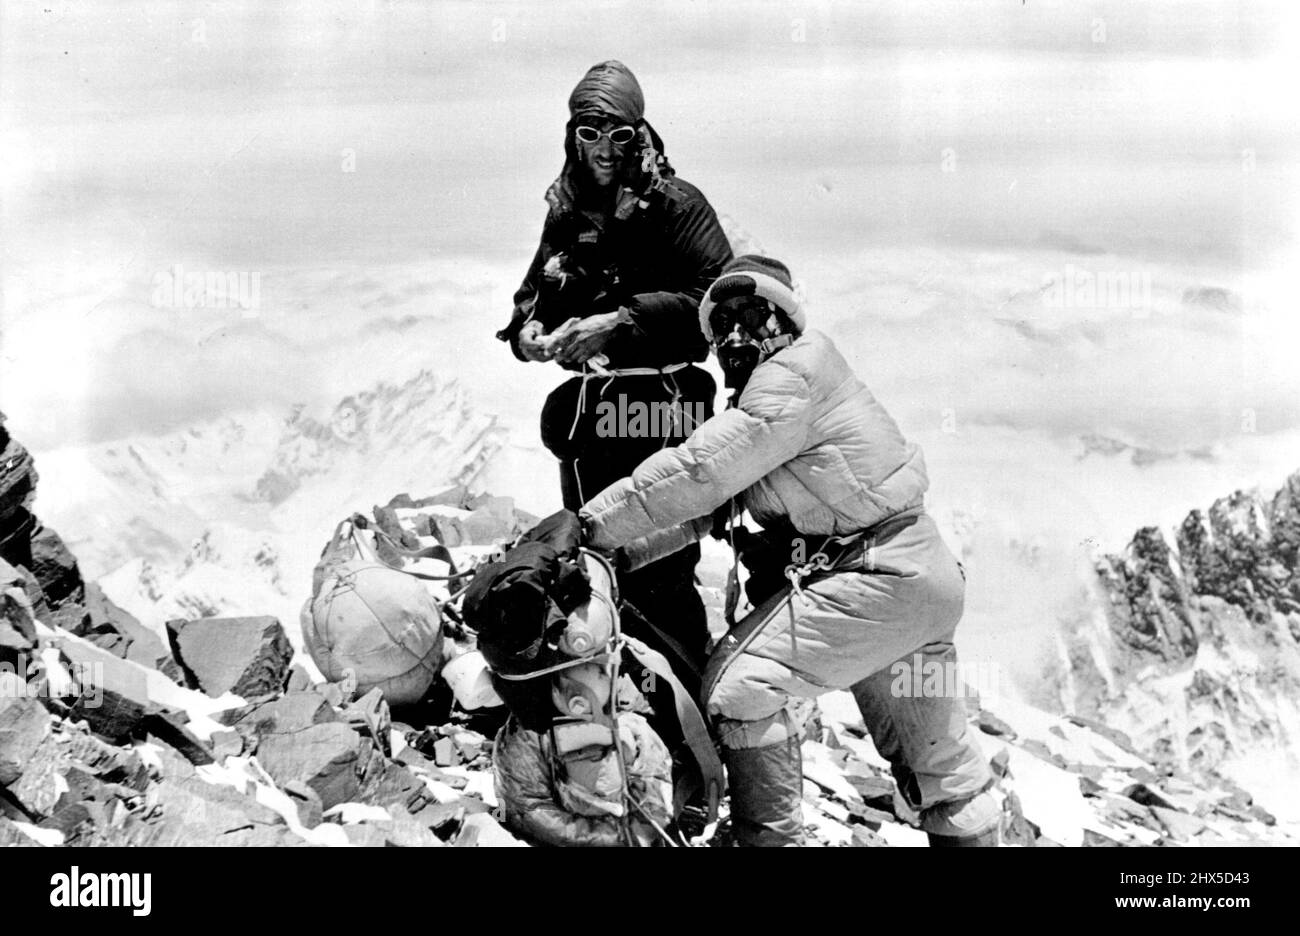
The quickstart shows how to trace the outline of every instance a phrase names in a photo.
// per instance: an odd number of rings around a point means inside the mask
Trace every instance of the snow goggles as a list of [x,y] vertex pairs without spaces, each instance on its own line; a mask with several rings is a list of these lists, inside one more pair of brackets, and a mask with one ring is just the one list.
[[738,326],[746,339],[760,334],[762,328],[775,311],[775,306],[762,297],[750,295],[732,298],[719,303],[713,310],[709,317],[709,324],[714,337],[715,347],[729,342],[735,344],[733,334]]
[[726,388],[742,390],[750,375],[760,362],[793,342],[795,335],[781,334],[761,339],[764,327],[777,309],[770,301],[759,296],[749,295],[727,299],[713,309],[708,319],[713,336],[712,345],[724,374]]
[[611,143],[617,145],[624,145],[632,141],[636,135],[636,128],[630,125],[625,125],[613,128],[607,131],[600,131],[595,127],[587,125],[580,125],[575,128],[575,135],[578,140],[588,145],[598,143],[602,137],[608,137]]

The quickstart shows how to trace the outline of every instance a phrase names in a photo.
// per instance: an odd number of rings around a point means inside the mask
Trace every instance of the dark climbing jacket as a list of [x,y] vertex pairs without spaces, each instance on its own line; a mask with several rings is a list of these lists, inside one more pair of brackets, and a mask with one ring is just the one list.
[[709,348],[698,326],[698,306],[704,292],[733,254],[712,207],[699,189],[677,177],[664,155],[662,142],[648,122],[639,122],[639,153],[631,158],[619,186],[606,202],[594,203],[579,183],[580,165],[573,145],[572,120],[566,130],[564,171],[547,191],[548,211],[539,247],[515,297],[512,320],[498,334],[522,361],[518,333],[531,318],[540,318],[550,330],[573,317],[584,318],[626,306],[632,321],[619,326],[604,351],[611,368],[652,367],[706,360]]
[[[716,386],[708,373],[690,363],[705,361],[709,350],[698,323],[698,305],[706,289],[733,254],[711,205],[695,187],[677,177],[665,156],[661,139],[644,119],[644,97],[629,69],[617,62],[603,62],[588,71],[569,99],[570,120],[565,129],[563,170],[545,194],[549,208],[537,252],[515,297],[513,319],[498,334],[522,361],[518,338],[524,324],[536,318],[548,332],[570,320],[627,308],[630,320],[618,325],[602,350],[603,368],[571,366],[583,374],[561,383],[548,397],[541,413],[541,440],[560,461],[563,504],[573,510],[659,449],[684,442],[696,424],[712,416]],[[708,638],[706,613],[693,581],[699,548],[694,547],[628,575],[622,583],[627,597],[696,657],[700,665]],[[605,190],[585,185],[586,174],[574,142],[575,127],[597,114],[638,128],[638,138],[627,144],[616,184]],[[613,407],[620,413],[673,413],[674,419],[656,419],[643,435],[634,420],[610,433],[602,430],[601,413]]]

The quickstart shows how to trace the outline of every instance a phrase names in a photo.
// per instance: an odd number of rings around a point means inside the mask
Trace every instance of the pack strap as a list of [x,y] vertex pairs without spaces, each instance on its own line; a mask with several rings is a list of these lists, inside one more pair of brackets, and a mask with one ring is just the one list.
[[729,579],[728,622],[731,626],[710,656],[701,685],[701,704],[707,708],[708,700],[724,673],[736,659],[784,608],[788,614],[791,646],[791,663],[798,658],[798,641],[794,600],[803,594],[803,586],[809,579],[834,573],[858,551],[854,549],[870,531],[861,531],[847,536],[827,536],[817,551],[806,562],[789,564],[783,569],[787,584],[738,622],[734,620],[735,606],[738,602],[739,584]]
[[791,586],[787,584],[750,613],[744,617],[723,636],[709,657],[701,684],[699,701],[702,708],[707,712],[708,701],[726,671],[776,616],[791,602],[793,594]]
[[794,605],[795,596],[803,597],[803,583],[814,576],[833,572],[855,554],[853,547],[864,538],[865,530],[842,537],[829,536],[824,539],[821,547],[803,563],[790,563],[783,571],[791,587],[784,603],[789,615],[789,631],[792,665],[798,662],[798,638]]
[[373,524],[361,514],[355,514],[345,523],[352,522],[354,533],[356,529],[370,530],[377,539],[382,538],[389,547],[405,559],[414,560],[430,558],[446,563],[452,571],[448,575],[438,575],[419,572],[388,563],[359,536],[353,537],[359,548],[367,557],[397,571],[421,579],[431,581],[452,581],[474,574],[472,569],[457,571],[455,562],[448,548],[440,543],[417,549],[408,549],[377,525]]
[[[612,590],[614,633],[621,646],[658,678],[663,679],[672,690],[674,705],[683,737],[699,768],[706,796],[707,822],[712,825],[717,820],[719,804],[726,788],[722,763],[708,730],[703,714],[674,672],[666,657],[637,640],[624,635],[621,628],[621,617],[618,612],[617,574],[610,560],[600,553],[584,548],[583,552],[604,566],[609,576]],[[612,703],[617,691],[618,662],[622,654],[614,654],[612,660]],[[678,815],[685,804],[685,791],[674,792],[674,814]],[[617,730],[617,708],[613,706],[614,721]]]
[[[711,823],[717,819],[719,803],[726,787],[723,765],[708,731],[703,714],[685,687],[673,672],[666,658],[660,653],[635,640],[628,640],[627,650],[641,665],[668,684],[672,692],[676,714],[686,743],[700,771],[706,797],[707,821]],[[686,790],[682,788],[675,791],[674,812],[679,813],[685,804]]]
[[607,644],[608,651],[587,656],[571,658],[558,664],[533,670],[526,673],[510,674],[495,670],[491,671],[496,677],[513,682],[524,682],[558,673],[579,666],[591,663],[603,663],[607,661],[609,654],[616,652],[620,648],[612,638]]
[[[621,834],[628,846],[637,844],[631,830],[631,804],[633,800],[630,784],[630,777],[622,740],[622,734],[619,715],[618,694],[622,656],[621,649],[626,644],[621,629],[620,617],[616,605],[611,598],[609,602],[612,615],[613,640],[617,649],[608,655],[606,666],[610,687],[609,714],[614,736],[614,749],[619,767],[624,813],[619,817]],[[612,583],[614,579],[613,569],[603,557],[598,557],[606,565]]]
[[[864,558],[869,568],[871,552],[878,543],[886,542],[900,531],[915,523],[920,513],[920,509],[909,509],[869,528],[842,536],[825,536],[819,549],[803,563],[791,563],[784,568],[785,585],[737,622],[728,621],[732,626],[716,646],[707,663],[701,687],[700,703],[707,712],[708,700],[726,671],[739,656],[784,608],[790,617],[792,664],[798,652],[794,598],[803,594],[804,586],[811,580],[852,569]],[[732,515],[733,551],[735,519]]]
[[631,602],[623,601],[624,613],[630,610],[635,616],[640,624],[645,626],[666,647],[671,650],[677,661],[685,670],[697,679],[702,675],[699,668],[693,661],[683,645],[677,639],[660,628],[635,606]]

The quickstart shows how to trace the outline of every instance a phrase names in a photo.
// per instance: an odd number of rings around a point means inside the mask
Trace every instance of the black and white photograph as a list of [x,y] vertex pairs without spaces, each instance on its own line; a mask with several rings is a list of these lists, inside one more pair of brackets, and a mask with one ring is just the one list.
[[[1250,909],[1249,854],[1300,843],[1300,212],[1300,7],[1230,0],[906,0],[435,2],[408,0],[5,0],[0,14],[0,845],[44,849],[32,905],[146,917],[163,904],[170,847],[245,847],[260,868],[265,847],[754,848],[1225,848],[1211,862],[1129,850],[1081,887],[1100,908]],[[115,853],[155,872],[113,875]]]

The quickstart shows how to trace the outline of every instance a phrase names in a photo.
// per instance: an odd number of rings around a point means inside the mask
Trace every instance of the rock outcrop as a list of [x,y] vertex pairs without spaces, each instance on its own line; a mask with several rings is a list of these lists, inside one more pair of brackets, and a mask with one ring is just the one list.
[[1297,471],[1271,499],[1241,490],[1214,502],[1208,511],[1192,510],[1170,538],[1154,526],[1139,530],[1123,554],[1103,556],[1097,563],[1101,614],[1078,624],[1062,635],[1071,671],[1063,676],[1065,707],[1130,731],[1138,748],[1165,770],[1185,772],[1201,781],[1214,781],[1237,760],[1262,754],[1286,758],[1300,742],[1300,476]]
[[[490,810],[491,784],[488,771],[492,742],[462,724],[446,730],[456,741],[443,770],[409,745],[434,729],[395,723],[378,691],[355,700],[346,686],[315,683],[300,666],[291,666],[292,648],[274,617],[175,620],[167,627],[174,659],[155,635],[82,578],[76,559],[63,542],[31,513],[37,478],[31,456],[5,433],[0,436],[0,531],[4,548],[0,564],[0,843],[23,845],[387,845],[414,846],[519,844],[497,824],[464,820]],[[509,499],[477,499],[458,488],[421,503],[466,542],[479,535],[510,536],[530,517],[515,514]],[[376,519],[396,524],[398,512],[408,516],[409,498],[375,511]],[[447,716],[448,703],[428,707],[425,714]]]
[[[490,847],[524,844],[496,820],[491,737],[505,715],[501,705],[465,711],[441,679],[419,705],[391,712],[377,689],[357,699],[353,682],[325,683],[292,660],[276,618],[186,618],[168,627],[173,658],[154,635],[82,579],[74,556],[30,512],[37,477],[29,456],[4,434],[0,478],[0,535],[11,535],[0,570],[0,790],[0,845],[109,845]],[[1165,749],[1119,731],[1103,711],[1124,684],[1144,685],[1140,672],[1194,673],[1183,692],[1224,715],[1224,731],[1197,739],[1202,765],[1232,749],[1248,700],[1207,663],[1214,652],[1226,658],[1249,636],[1285,663],[1295,651],[1298,477],[1265,509],[1248,497],[1216,504],[1205,521],[1189,519],[1172,550],[1157,531],[1142,531],[1125,557],[1110,557],[1098,568],[1112,611],[1094,634],[1077,635],[1096,676],[1097,712],[1060,718],[1004,700],[970,714],[997,779],[1005,843],[1029,847],[1211,844],[1250,841],[1295,844],[1294,834],[1257,805],[1250,793],[1223,777],[1173,769]],[[824,696],[804,742],[805,821],[818,844],[869,847],[927,844],[846,692]],[[425,499],[400,496],[373,511],[374,523],[407,548],[441,543],[457,550],[458,564],[510,539],[533,520],[507,500],[455,489]],[[447,630],[453,658],[473,652],[473,635],[450,622]],[[1277,692],[1294,691],[1281,666]],[[726,821],[711,844],[727,844]],[[1252,686],[1264,686],[1263,668],[1255,669]]]
[[213,697],[219,697],[229,692],[242,697],[255,697],[278,693],[284,690],[293,653],[292,647],[279,621],[271,617],[249,617],[245,618],[212,618],[168,622],[168,636],[173,654],[189,685]]
[[118,656],[155,661],[165,653],[160,640],[107,598],[97,586],[84,582],[76,559],[56,532],[41,523],[33,510],[39,476],[32,456],[8,431],[0,413],[0,560],[19,571],[34,614],[60,627],[85,637]]

